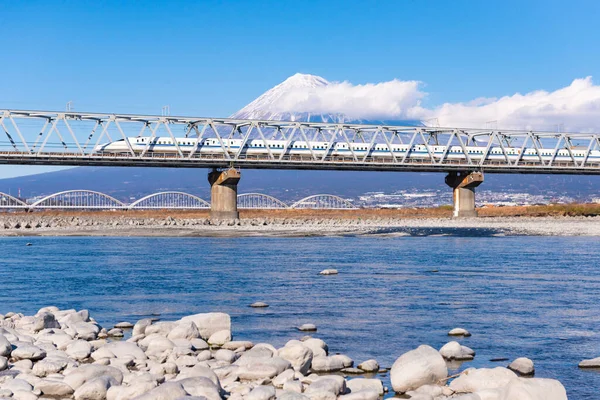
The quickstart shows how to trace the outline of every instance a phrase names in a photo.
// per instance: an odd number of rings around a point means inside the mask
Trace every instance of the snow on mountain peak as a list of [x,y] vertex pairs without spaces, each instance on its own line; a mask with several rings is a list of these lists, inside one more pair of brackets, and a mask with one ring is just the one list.
[[270,120],[311,121],[320,121],[339,120],[340,118],[330,115],[312,115],[302,110],[297,110],[297,112],[282,111],[282,105],[285,104],[291,94],[303,96],[309,96],[311,91],[317,88],[328,86],[330,82],[319,76],[308,74],[296,73],[266,92],[237,112],[230,118],[241,119]]
[[330,82],[323,78],[319,76],[308,74],[296,73],[271,90],[286,88],[311,88],[330,85]]

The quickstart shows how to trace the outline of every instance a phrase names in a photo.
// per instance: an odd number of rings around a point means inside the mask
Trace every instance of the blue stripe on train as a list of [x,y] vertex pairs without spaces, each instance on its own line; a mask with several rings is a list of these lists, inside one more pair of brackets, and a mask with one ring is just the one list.
[[[300,148],[287,148],[290,150],[297,152],[305,152],[310,154],[310,149]],[[154,147],[175,147],[175,144],[161,144],[157,145],[150,145],[150,150]],[[221,146],[217,145],[203,145],[198,148],[212,148],[221,149]],[[426,151],[411,150],[411,154],[420,154],[427,155],[430,154]],[[377,153],[390,154],[389,150],[371,150],[370,153]],[[351,153],[351,151],[346,149],[337,149],[336,152],[339,153],[344,152]],[[566,158],[570,160],[571,156],[558,155],[554,158]],[[241,146],[225,146],[229,149],[239,149]],[[456,154],[463,155],[463,152],[447,152],[448,155]],[[537,157],[537,154],[526,154],[522,157]],[[266,147],[249,147],[246,149],[266,149]],[[357,150],[353,153],[366,153],[367,150]],[[405,153],[407,150],[395,150],[394,153]],[[432,154],[444,154],[444,151],[433,151]],[[491,156],[504,156],[504,154],[498,153],[492,153]],[[193,147],[196,145],[186,145],[180,144],[180,147]],[[595,156],[589,155],[587,159],[594,158],[600,158],[600,156]],[[470,153],[471,156],[477,156],[483,153]],[[271,147],[271,150],[281,150],[281,148]],[[575,158],[584,158],[584,156],[576,155]],[[313,149],[313,151],[323,151],[323,149]],[[516,156],[519,154],[509,154],[509,156]],[[544,155],[541,157],[551,157],[548,155]],[[133,144],[133,146],[137,146],[137,144]]]

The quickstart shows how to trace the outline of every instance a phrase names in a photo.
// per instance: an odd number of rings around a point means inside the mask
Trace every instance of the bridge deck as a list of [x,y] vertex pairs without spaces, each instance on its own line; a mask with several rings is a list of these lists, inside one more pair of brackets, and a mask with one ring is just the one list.
[[[312,123],[280,121],[261,121],[183,117],[41,111],[0,110],[0,164],[173,167],[204,168],[232,166],[249,169],[306,169],[384,171],[482,171],[489,173],[600,174],[600,134],[585,133],[512,131],[411,126],[383,126],[336,123]],[[153,151],[148,144],[143,150],[133,149],[130,143],[131,138],[170,139],[174,150],[170,153]],[[266,144],[270,141],[278,141],[280,147],[264,146],[264,154],[248,154],[246,148],[253,139]],[[97,149],[99,145],[120,141],[128,146],[123,153],[100,153]],[[292,143],[320,143],[319,151],[310,144],[304,155],[294,154]],[[219,144],[214,154],[202,153],[203,140],[212,139]],[[336,155],[334,148],[339,145],[346,146],[348,156]],[[236,139],[240,144],[236,150],[225,143]],[[181,148],[176,142],[181,138],[185,138],[188,149]],[[360,152],[351,149],[358,144],[362,147]],[[393,149],[403,145],[404,153]],[[415,155],[417,149],[422,155]]]

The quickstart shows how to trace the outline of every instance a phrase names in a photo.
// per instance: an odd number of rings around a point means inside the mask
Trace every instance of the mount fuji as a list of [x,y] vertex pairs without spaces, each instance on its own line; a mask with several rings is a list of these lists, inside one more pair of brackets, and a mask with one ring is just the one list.
[[314,109],[319,105],[311,107],[313,111],[306,111],[301,104],[307,104],[319,89],[330,86],[331,82],[322,77],[308,74],[296,73],[264,93],[237,112],[231,115],[230,118],[237,119],[267,120],[334,123],[354,123],[382,125],[407,125],[412,126],[424,124],[420,121],[400,120],[378,120],[358,118],[352,118],[340,112],[333,113],[329,112],[315,112]]

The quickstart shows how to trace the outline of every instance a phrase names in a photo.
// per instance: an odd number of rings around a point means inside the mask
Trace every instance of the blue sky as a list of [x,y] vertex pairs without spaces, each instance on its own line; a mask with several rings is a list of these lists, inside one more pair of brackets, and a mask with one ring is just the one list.
[[354,84],[385,82],[393,79],[421,81],[425,106],[434,107],[446,102],[466,102],[479,97],[497,97],[541,89],[552,91],[569,85],[574,79],[597,75],[600,64],[598,20],[600,1],[410,1],[368,1],[215,1],[123,2],[49,1],[3,2],[0,6],[0,34],[2,45],[0,108],[25,109],[64,109],[66,101],[73,101],[75,110],[85,111],[152,113],[159,114],[163,105],[169,104],[173,115],[228,116],[271,87],[297,72],[319,75],[331,81],[348,81]]

